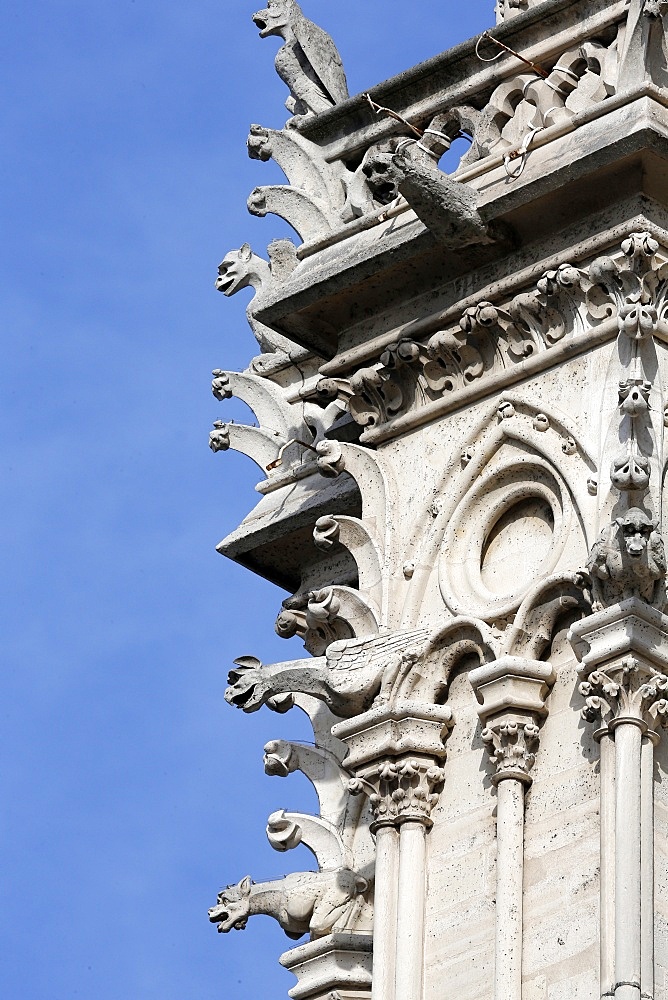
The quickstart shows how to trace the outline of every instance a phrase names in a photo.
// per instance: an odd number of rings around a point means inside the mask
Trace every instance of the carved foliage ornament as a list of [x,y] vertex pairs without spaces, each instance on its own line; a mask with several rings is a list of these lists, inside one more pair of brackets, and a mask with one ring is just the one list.
[[407,758],[399,761],[386,761],[365,771],[362,776],[351,779],[349,787],[353,794],[368,794],[374,817],[373,829],[383,825],[391,825],[410,820],[419,821],[431,826],[431,812],[438,799],[444,780],[444,769],[432,763],[415,758]]
[[[329,398],[337,397],[345,404],[354,420],[363,427],[383,424],[400,413],[419,408],[437,398],[460,392],[472,383],[493,376],[539,354],[547,352],[564,339],[580,335],[616,318],[618,330],[631,339],[641,340],[652,335],[668,314],[668,264],[655,259],[660,246],[649,233],[635,233],[622,243],[619,255],[598,257],[585,269],[566,262],[545,272],[532,289],[517,294],[504,305],[485,300],[466,308],[455,325],[436,331],[425,343],[403,338],[385,347],[375,366],[362,369],[348,379],[322,379],[318,390]],[[645,389],[641,386],[620,387],[627,410],[639,402]]]
[[665,727],[668,723],[668,677],[650,666],[639,662],[634,656],[627,656],[617,668],[594,670],[578,687],[585,700],[585,705],[581,711],[582,718],[590,723],[600,719],[612,727],[622,721],[635,721],[647,729],[645,718],[648,715]]

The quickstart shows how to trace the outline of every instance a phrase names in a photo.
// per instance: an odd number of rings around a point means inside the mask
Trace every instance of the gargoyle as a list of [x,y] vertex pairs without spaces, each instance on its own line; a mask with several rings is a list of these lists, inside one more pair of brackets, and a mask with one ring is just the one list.
[[368,710],[376,699],[389,704],[403,698],[414,697],[433,703],[442,695],[455,662],[462,654],[476,653],[482,663],[493,657],[492,641],[484,624],[467,618],[455,618],[443,628],[434,633],[425,628],[334,642],[328,647],[324,656],[291,661],[264,666],[255,657],[243,657],[235,661],[237,666],[229,674],[229,686],[225,693],[226,701],[248,713],[256,711],[263,705],[294,692],[309,694],[321,700],[339,717],[349,718]]
[[234,295],[238,290],[251,286],[254,290],[254,295],[249,304],[246,311],[248,322],[263,354],[278,354],[290,358],[304,355],[304,350],[258,321],[254,316],[253,307],[255,298],[262,288],[271,282],[270,264],[262,258],[253,253],[249,244],[244,244],[240,249],[230,251],[219,265],[215,287],[227,297]]
[[332,712],[341,717],[352,717],[368,709],[380,691],[387,671],[395,675],[397,658],[408,649],[426,640],[429,633],[425,628],[408,632],[333,642],[323,656],[283,662],[266,666],[254,657],[243,657],[235,660],[236,668],[230,671],[228,679],[230,685],[225,692],[226,701],[248,713],[254,712],[276,696],[296,692],[309,694],[325,702]]
[[630,597],[638,597],[663,610],[665,599],[666,560],[663,541],[657,529],[657,522],[639,508],[635,507],[628,510],[603,531],[593,546],[586,567],[591,579],[592,607],[597,611]]
[[284,104],[292,115],[317,114],[345,100],[348,96],[348,89],[340,56],[330,36],[322,29],[306,18],[295,0],[269,0],[267,7],[253,15],[252,20],[260,30],[260,38],[275,35],[282,37],[285,42],[276,55],[275,66],[277,73],[290,90],[290,95]]
[[317,937],[325,936],[336,927],[343,929],[351,922],[364,904],[363,895],[368,889],[367,881],[351,870],[345,868],[332,871],[294,873],[275,881],[254,884],[248,875],[237,884],[229,886],[218,894],[217,904],[208,910],[209,920],[216,925],[219,932],[226,933],[233,929],[244,930],[249,917],[258,914],[268,915],[276,919],[289,938],[296,940],[308,932]]
[[465,184],[455,180],[437,169],[412,160],[401,154],[395,154],[388,170],[388,183],[393,180],[397,188],[420,219],[439,241],[452,248],[470,244],[491,242],[495,237],[490,231],[478,212],[476,192]]

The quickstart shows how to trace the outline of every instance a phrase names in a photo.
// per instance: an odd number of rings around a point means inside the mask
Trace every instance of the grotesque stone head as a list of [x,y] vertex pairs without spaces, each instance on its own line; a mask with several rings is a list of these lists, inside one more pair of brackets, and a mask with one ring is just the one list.
[[629,509],[626,513],[617,518],[616,521],[623,539],[625,552],[632,560],[640,559],[645,552],[651,536],[656,527],[655,522],[640,508],[635,507]]
[[248,286],[251,282],[253,254],[249,244],[245,244],[238,250],[230,251],[225,257],[218,267],[218,277],[216,281],[216,289],[222,292],[226,296],[231,296],[240,289]]
[[365,155],[361,168],[368,187],[374,200],[382,205],[390,204],[398,195],[398,178],[393,162],[393,153],[390,149],[379,146],[372,146]]
[[266,8],[252,15],[253,22],[259,29],[260,37],[267,37],[271,35],[281,35],[283,30],[300,11],[294,0],[269,0]]
[[236,885],[228,886],[218,894],[216,906],[209,909],[208,913],[210,922],[217,923],[217,930],[221,933],[226,933],[233,929],[242,930],[246,927],[247,921],[250,911],[251,877],[247,876]]

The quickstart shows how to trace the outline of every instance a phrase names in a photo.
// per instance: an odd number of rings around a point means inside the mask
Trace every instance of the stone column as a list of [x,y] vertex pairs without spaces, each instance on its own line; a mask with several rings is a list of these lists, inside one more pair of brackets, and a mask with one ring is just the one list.
[[[614,995],[617,1000],[640,1000],[640,995],[653,997],[653,851],[653,745],[659,738],[653,727],[658,715],[663,721],[668,707],[665,699],[668,688],[668,618],[640,599],[632,597],[583,619],[571,628],[570,640],[581,665],[580,691],[586,702],[581,714],[586,721],[600,723],[597,733],[602,743],[601,815],[606,818],[606,835],[601,835],[601,994],[607,996]],[[614,814],[614,831],[608,828]]]
[[547,714],[545,699],[554,680],[554,671],[549,663],[512,656],[505,656],[471,671],[469,677],[479,703],[478,712],[485,727],[482,735],[496,764],[496,770],[492,780],[497,788],[497,875],[494,1000],[521,1000],[522,983],[524,821],[524,794],[532,779],[529,772],[534,761],[541,719]]
[[355,718],[335,725],[332,733],[350,748],[343,764],[352,775],[351,790],[368,795],[373,809],[377,853],[374,898],[383,902],[374,909],[372,1000],[423,1000],[424,928],[427,869],[427,834],[432,824],[431,811],[438,799],[444,776],[442,765],[446,755],[445,741],[453,722],[449,707],[398,701],[391,706],[383,705]]

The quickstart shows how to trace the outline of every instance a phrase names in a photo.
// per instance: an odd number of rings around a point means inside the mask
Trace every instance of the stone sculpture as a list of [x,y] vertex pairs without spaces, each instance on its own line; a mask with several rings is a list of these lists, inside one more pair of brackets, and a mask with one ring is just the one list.
[[666,560],[663,541],[657,530],[657,522],[640,508],[630,508],[603,531],[590,553],[587,569],[591,577],[593,606],[596,611],[628,598],[637,597],[662,608],[665,602],[665,592]]
[[353,909],[359,906],[359,899],[368,889],[366,881],[351,871],[344,869],[338,871],[297,873],[275,881],[255,884],[249,876],[219,892],[216,905],[209,910],[209,920],[216,924],[219,932],[226,933],[233,929],[244,929],[249,917],[260,913],[275,917],[289,938],[297,939],[309,932],[316,936],[324,936],[338,925],[344,927]]
[[286,108],[294,115],[317,114],[346,99],[348,95],[345,75],[339,54],[329,35],[305,17],[295,0],[269,0],[267,7],[253,15],[253,21],[260,30],[260,37],[279,35],[285,42],[276,56],[275,65],[278,74],[291,91],[286,103]]
[[219,265],[215,288],[229,298],[243,288],[252,287],[254,295],[247,308],[247,318],[252,331],[264,354],[278,354],[287,358],[302,353],[295,345],[257,320],[254,314],[254,300],[263,288],[271,283],[270,264],[252,252],[249,244],[244,244],[241,248],[228,252]]

